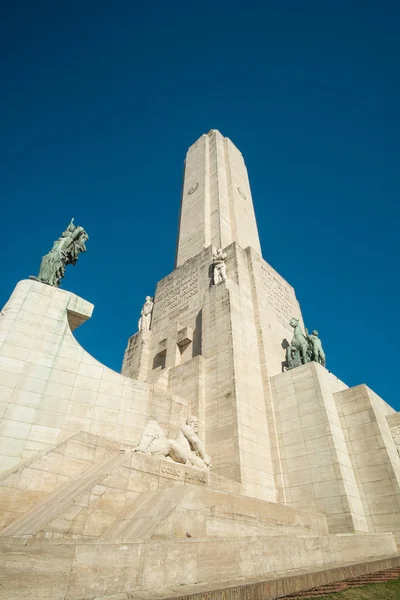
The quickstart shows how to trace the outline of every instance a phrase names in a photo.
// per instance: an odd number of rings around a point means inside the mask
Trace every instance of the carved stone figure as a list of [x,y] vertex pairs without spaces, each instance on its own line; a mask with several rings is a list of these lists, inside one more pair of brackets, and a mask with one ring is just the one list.
[[300,354],[298,350],[294,345],[291,345],[287,347],[286,352],[286,369],[289,370],[301,365],[301,361]]
[[225,252],[224,253],[222,248],[218,248],[216,253],[213,256],[213,285],[217,285],[221,282],[226,281],[226,267],[225,260],[227,256]]
[[302,333],[300,325],[299,320],[293,317],[290,322],[290,325],[293,327],[294,331],[291,347],[294,347],[299,353],[301,364],[305,364],[310,362],[310,358],[308,354],[308,340],[306,336]]
[[74,225],[74,218],[70,223],[59,239],[55,241],[53,247],[49,253],[42,258],[40,269],[38,277],[31,277],[31,278],[51,286],[59,287],[61,279],[64,277],[66,267],[69,263],[75,265],[81,252],[86,252],[85,242],[89,239],[87,233],[83,227]]
[[167,438],[157,421],[153,420],[149,421],[146,426],[142,435],[139,445],[135,448],[135,452],[141,452],[154,455],[160,455],[171,458],[174,461],[183,464],[189,464],[203,470],[209,468],[211,463],[211,458],[205,451],[203,444],[198,436],[199,426],[197,417],[191,416],[186,420],[186,424],[182,426],[176,440]]
[[311,360],[317,362],[325,367],[326,365],[326,357],[322,347],[321,339],[318,336],[318,330],[313,330],[310,336],[308,333],[308,331],[305,327],[305,333],[308,341],[309,347],[309,353]]
[[151,322],[151,318],[154,304],[152,298],[148,295],[144,304],[141,311],[141,316],[138,323],[138,327],[139,331],[148,330],[150,329]]

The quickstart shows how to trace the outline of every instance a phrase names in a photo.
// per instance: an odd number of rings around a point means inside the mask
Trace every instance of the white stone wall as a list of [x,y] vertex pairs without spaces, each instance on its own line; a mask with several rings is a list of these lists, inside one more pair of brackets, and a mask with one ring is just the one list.
[[368,523],[369,530],[375,532],[400,530],[400,459],[392,437],[387,417],[395,417],[397,413],[376,394],[365,385],[361,385],[350,389],[339,392],[336,397],[342,428],[348,446],[357,484]]
[[277,502],[286,502],[285,488],[282,473],[281,454],[277,436],[276,409],[274,401],[271,395],[270,377],[282,372],[286,356],[286,345],[290,344],[293,336],[293,330],[288,323],[293,316],[299,319],[303,327],[301,311],[293,288],[265,261],[250,247],[240,253],[246,262],[249,275],[249,289],[251,289],[254,319],[256,325],[257,339],[254,348],[258,355],[260,364],[268,432],[273,468]]
[[250,283],[252,290],[256,322],[260,329],[259,340],[260,350],[263,356],[267,377],[272,377],[283,372],[283,365],[286,359],[286,345],[291,343],[293,336],[293,329],[289,324],[292,317],[298,318],[304,333],[304,325],[300,306],[295,294],[294,288],[276,271],[269,264],[250,248],[247,248],[245,252],[247,258],[249,271],[251,276]]
[[[277,439],[274,406],[271,398],[269,376],[281,373],[285,359],[285,344],[291,340],[293,331],[288,323],[293,315],[301,320],[301,312],[292,287],[281,277],[251,248],[244,250],[234,242],[225,249],[227,256],[226,263],[228,282],[215,287],[211,286],[212,248],[206,248],[180,266],[157,284],[151,330],[148,334],[151,351],[145,350],[135,342],[138,333],[129,343],[124,364],[141,365],[148,355],[147,381],[157,381],[164,373],[168,380],[171,391],[190,401],[196,414],[199,404],[196,399],[205,391],[205,438],[207,450],[213,459],[213,468],[218,474],[247,483],[246,494],[274,501],[285,501],[279,446]],[[189,331],[192,340],[182,354],[178,346],[178,336],[181,330]],[[205,359],[204,375],[196,370],[191,363],[197,356]],[[156,358],[163,354],[163,363]]]
[[[173,367],[201,354],[202,318],[202,311],[205,291],[209,289],[211,282],[212,249],[209,247],[201,252],[158,282],[155,295],[151,329],[152,341],[152,350],[150,354],[149,375],[154,367],[154,359],[158,352],[166,351],[165,367]],[[192,340],[186,352],[182,355],[177,345],[178,339],[178,332],[185,327],[191,328]],[[229,269],[231,260],[228,255],[227,264]]]
[[346,385],[318,364],[311,362],[272,378],[273,395],[276,408],[277,429],[287,501],[293,508],[306,509],[326,514],[331,533],[361,531],[369,531],[347,444],[341,424],[335,399],[335,393],[347,389]]
[[70,322],[73,327],[90,317],[94,306],[71,293],[30,280],[22,280],[16,287],[0,318],[0,406],[2,419],[0,425],[0,471],[7,469],[72,432],[81,430],[115,439],[137,443],[146,422],[150,415],[160,420],[168,433],[171,419],[178,421],[186,416],[188,406],[178,399],[162,398],[149,385],[140,383],[119,374],[99,363],[80,346],[71,333]]
[[228,248],[228,254],[231,258],[228,282],[206,291],[203,313],[203,352],[207,361],[206,374],[206,439],[211,445],[215,467],[220,475],[236,478],[242,482],[243,490],[247,495],[276,502],[276,495],[270,441],[260,360],[257,348],[257,334],[251,285],[245,253],[234,243]]

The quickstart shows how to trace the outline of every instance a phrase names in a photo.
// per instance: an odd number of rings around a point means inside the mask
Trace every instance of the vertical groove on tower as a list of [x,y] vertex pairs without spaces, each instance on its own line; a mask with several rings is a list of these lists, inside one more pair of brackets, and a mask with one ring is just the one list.
[[216,246],[220,246],[221,239],[220,222],[219,190],[218,169],[218,162],[217,141],[215,135],[208,135],[210,141],[209,146],[210,174],[210,219],[211,243]]
[[232,238],[237,240],[237,230],[236,217],[234,207],[234,193],[232,177],[232,172],[230,159],[229,152],[229,146],[230,140],[224,137],[224,153],[226,169],[227,179],[227,185],[229,204],[230,223]]
[[204,244],[207,248],[211,243],[212,236],[211,235],[211,219],[210,196],[210,151],[209,136],[205,136],[205,143],[204,166],[204,216],[205,220],[204,235]]
[[225,247],[229,245],[234,238],[233,237],[231,227],[231,220],[228,189],[227,172],[227,165],[225,159],[225,155],[224,138],[217,130],[214,134],[216,141],[218,161],[219,215],[220,239],[220,246]]
[[185,160],[182,179],[181,192],[181,198],[179,210],[178,225],[178,229],[176,242],[175,257],[175,268],[177,267],[178,263],[178,255],[180,247],[180,236],[182,220],[183,199],[185,184],[186,162],[186,158]]

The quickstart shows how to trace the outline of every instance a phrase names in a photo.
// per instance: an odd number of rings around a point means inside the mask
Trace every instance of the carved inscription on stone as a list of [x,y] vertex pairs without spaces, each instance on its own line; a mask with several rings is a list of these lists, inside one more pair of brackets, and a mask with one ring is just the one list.
[[169,314],[169,319],[172,320],[174,319],[181,314],[189,309],[189,303],[187,303],[187,304],[170,313]]
[[185,471],[185,480],[187,483],[196,484],[206,484],[207,482],[207,475],[206,473],[198,472],[191,472]]
[[169,478],[181,480],[185,481],[186,483],[204,485],[208,484],[208,473],[199,470],[193,469],[187,466],[168,463],[165,461],[161,461],[160,466],[160,475]]
[[198,291],[198,273],[197,269],[179,277],[174,278],[164,287],[162,295],[164,299],[162,311],[162,316],[173,312],[176,315],[190,307],[188,303],[191,297],[195,295]]
[[160,474],[167,477],[177,479],[184,479],[185,475],[184,467],[179,467],[175,465],[170,466],[168,463],[168,465],[161,463],[160,466]]
[[290,288],[283,283],[277,275],[271,270],[262,265],[261,268],[263,281],[266,292],[266,298],[269,305],[274,308],[277,314],[277,320],[289,330],[290,330],[289,322],[296,310],[295,302],[293,302],[292,295]]

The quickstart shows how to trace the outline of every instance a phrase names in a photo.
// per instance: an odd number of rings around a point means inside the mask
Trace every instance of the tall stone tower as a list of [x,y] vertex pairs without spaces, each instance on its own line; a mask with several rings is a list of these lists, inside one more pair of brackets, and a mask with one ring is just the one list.
[[[400,565],[400,415],[365,384],[350,388],[305,352],[309,342],[294,321],[296,339],[304,350],[302,365],[298,359],[284,370],[285,348],[294,335],[288,321],[302,316],[293,290],[262,258],[246,169],[240,151],[217,131],[210,131],[189,148],[186,160],[175,270],[157,284],[154,298],[145,299],[138,332],[129,339],[121,375],[95,360],[76,340],[72,331],[90,317],[94,306],[73,293],[31,278],[18,283],[0,316],[0,554],[3,559],[2,596],[14,600],[57,596],[74,600],[85,598],[169,597],[174,589],[186,597],[212,595],[216,598],[268,591],[273,596],[310,589],[323,577],[324,583],[386,569]],[[221,588],[221,581],[229,582],[229,590]]]
[[[292,334],[289,322],[293,315],[301,320],[301,312],[293,289],[262,257],[247,171],[242,155],[233,143],[215,130],[203,135],[188,149],[185,166],[175,270],[157,284],[150,330],[141,331],[130,338],[124,359],[122,373],[144,382],[164,382],[169,392],[191,400],[192,412],[198,415],[203,428],[207,450],[213,458],[213,472],[241,482],[247,495],[273,501],[283,501],[285,497],[269,378],[282,372],[285,347]],[[227,281],[213,286],[213,252],[222,247],[226,255]]]
[[228,138],[224,138],[217,130],[211,130],[207,135],[203,135],[189,150],[186,157],[179,233],[177,251],[176,268],[210,245],[224,248],[235,241],[243,248],[251,247],[261,256],[261,250],[246,167],[241,153]]

